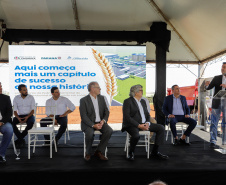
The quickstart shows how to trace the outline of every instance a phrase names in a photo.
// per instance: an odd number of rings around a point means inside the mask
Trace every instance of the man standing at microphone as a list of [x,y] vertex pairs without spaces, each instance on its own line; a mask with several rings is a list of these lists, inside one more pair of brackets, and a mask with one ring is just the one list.
[[[226,113],[226,107],[221,99],[213,98],[212,103],[211,121],[210,132],[210,148],[215,148],[216,143],[217,139],[217,132],[218,124],[220,117],[222,111],[223,113],[223,117],[222,124],[226,124],[225,121],[226,121],[224,117],[225,117]],[[214,96],[221,90],[225,90],[226,86],[226,62],[223,62],[221,70],[222,74],[222,75],[215,76],[211,82],[206,80],[205,85],[206,90],[211,90],[209,89],[215,88]]]

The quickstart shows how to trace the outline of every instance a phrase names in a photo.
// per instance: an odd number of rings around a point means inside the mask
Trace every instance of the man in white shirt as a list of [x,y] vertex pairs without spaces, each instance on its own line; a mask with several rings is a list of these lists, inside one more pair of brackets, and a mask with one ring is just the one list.
[[134,161],[134,154],[135,148],[140,138],[139,132],[140,130],[147,131],[156,132],[155,143],[152,150],[151,155],[152,158],[163,159],[168,159],[168,156],[162,154],[158,152],[158,150],[159,146],[163,144],[164,140],[164,130],[165,130],[163,126],[159,124],[151,124],[150,121],[150,113],[148,112],[147,105],[144,99],[142,99],[143,91],[143,90],[141,85],[135,85],[130,88],[130,95],[129,93],[130,98],[124,100],[123,107],[123,117],[122,132],[127,131],[131,136],[130,141],[130,145],[129,154],[127,159],[132,161],[133,159]]
[[[57,134],[55,138],[56,139],[56,143],[58,143],[58,141],[66,130],[68,122],[67,115],[74,111],[76,107],[74,105],[68,98],[61,96],[60,97],[60,92],[58,88],[59,87],[52,87],[51,90],[52,97],[46,101],[46,107],[47,105],[46,114],[49,117],[53,117],[53,113],[50,109],[50,106],[56,106],[56,113],[55,118],[56,122],[60,125],[60,127]],[[48,127],[46,126],[50,123],[42,123],[42,119],[40,122],[41,127]],[[46,140],[50,140],[50,139],[49,135],[44,135],[45,139]],[[48,144],[51,142],[47,141],[44,143]],[[43,121],[45,121],[44,118]]]
[[85,160],[88,161],[91,159],[92,144],[94,139],[94,132],[95,130],[99,130],[102,134],[99,145],[98,145],[97,149],[94,154],[96,156],[101,160],[105,161],[109,159],[103,155],[107,146],[109,140],[111,136],[113,131],[112,129],[107,123],[109,115],[109,106],[105,96],[100,95],[100,91],[101,89],[98,83],[96,82],[90,82],[88,86],[89,95],[88,95],[84,97],[80,100],[80,105],[79,110],[80,108],[81,124],[81,128],[85,135],[86,151]]
[[[13,119],[13,128],[14,132],[17,137],[17,140],[15,141],[16,147],[21,147],[25,145],[25,141],[24,138],[27,134],[29,129],[30,130],[32,128],[35,121],[35,119],[33,115],[34,114],[35,104],[35,100],[33,96],[28,94],[28,91],[26,85],[22,84],[18,86],[18,89],[20,93],[20,95],[18,95],[14,98],[13,103],[14,114],[15,116]],[[27,125],[25,129],[25,130],[22,131],[22,133],[19,131],[17,125],[19,123],[26,123]]]

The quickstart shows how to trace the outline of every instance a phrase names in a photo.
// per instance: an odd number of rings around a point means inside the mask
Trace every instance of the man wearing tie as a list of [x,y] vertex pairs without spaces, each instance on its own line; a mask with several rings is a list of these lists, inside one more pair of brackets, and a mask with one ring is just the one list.
[[105,96],[100,95],[100,91],[101,89],[98,83],[96,82],[90,82],[88,86],[89,95],[88,95],[84,97],[80,100],[80,105],[79,110],[80,108],[81,124],[81,128],[85,135],[86,151],[85,160],[88,161],[91,159],[92,145],[94,138],[94,132],[95,130],[99,130],[102,134],[99,145],[98,146],[94,154],[94,156],[98,157],[101,160],[106,161],[109,159],[103,155],[107,146],[109,140],[111,136],[113,131],[112,129],[107,123],[109,115],[109,106],[107,100]]
[[164,132],[165,130],[163,126],[159,124],[154,124],[150,123],[150,115],[148,111],[146,103],[144,99],[142,99],[143,91],[142,86],[140,85],[135,85],[131,87],[129,96],[131,97],[125,100],[124,99],[123,108],[123,117],[122,132],[126,131],[131,135],[130,142],[129,154],[127,159],[131,161],[135,160],[134,159],[134,154],[135,148],[140,138],[139,132],[140,130],[147,131],[155,132],[156,133],[155,142],[151,155],[152,158],[163,159],[168,159],[168,156],[162,154],[158,152],[159,146],[163,144],[164,140]]
[[[226,110],[225,103],[223,103],[223,100],[215,98],[213,98],[212,103],[211,121],[210,132],[210,148],[215,148],[216,143],[217,139],[217,132],[218,124],[220,117],[222,111],[223,113],[223,117],[222,124],[225,125],[226,123],[225,117],[226,115]],[[214,96],[221,90],[225,90],[226,86],[226,62],[224,62],[221,69],[222,75],[215,76],[211,82],[210,81],[206,81],[205,84],[205,89],[208,90],[215,88]]]

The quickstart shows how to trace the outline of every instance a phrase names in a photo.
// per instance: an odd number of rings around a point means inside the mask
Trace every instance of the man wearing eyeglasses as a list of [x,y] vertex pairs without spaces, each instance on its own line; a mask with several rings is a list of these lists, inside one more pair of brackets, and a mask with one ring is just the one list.
[[156,133],[155,142],[151,154],[151,158],[164,159],[168,159],[168,156],[162,154],[158,152],[159,146],[163,144],[164,138],[164,128],[162,125],[158,124],[152,124],[150,121],[150,116],[149,112],[147,108],[147,105],[144,99],[142,99],[143,94],[143,90],[141,85],[135,85],[130,88],[130,95],[129,93],[130,98],[124,100],[123,107],[123,119],[122,132],[126,131],[130,134],[131,138],[130,139],[130,143],[129,154],[127,159],[131,161],[135,160],[134,159],[134,154],[135,148],[140,138],[139,131],[149,131],[154,132]]
[[98,130],[102,133],[99,145],[98,145],[97,149],[93,155],[97,157],[101,160],[106,161],[109,159],[107,157],[103,155],[107,146],[109,140],[111,136],[113,131],[112,129],[107,123],[109,115],[109,105],[105,96],[100,95],[101,88],[97,82],[90,82],[88,86],[89,95],[88,95],[84,97],[80,100],[80,106],[81,126],[82,131],[85,133],[85,137],[86,151],[85,160],[88,161],[91,159],[92,145],[94,138],[94,130]]

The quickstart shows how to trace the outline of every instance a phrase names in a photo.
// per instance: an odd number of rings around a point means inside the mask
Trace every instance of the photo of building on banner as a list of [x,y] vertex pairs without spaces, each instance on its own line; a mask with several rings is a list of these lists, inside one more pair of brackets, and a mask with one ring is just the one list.
[[[122,106],[123,100],[129,97],[129,90],[132,85],[141,84],[144,90],[144,97],[146,92],[146,47],[134,46],[52,46],[45,46],[41,45],[31,46],[9,46],[10,84],[10,93],[11,99],[19,94],[18,89],[18,85],[23,84],[27,85],[28,93],[34,96],[35,100],[39,106],[45,105],[45,101],[51,97],[50,89],[54,86],[58,87],[62,96],[69,98],[78,107],[80,99],[88,94],[88,84],[92,81],[97,81],[101,88],[101,94],[105,96],[111,106],[111,115],[113,116],[114,112],[113,109],[122,110],[117,106]],[[76,123],[80,122],[79,118],[77,118]],[[120,117],[118,122],[121,122]]]

